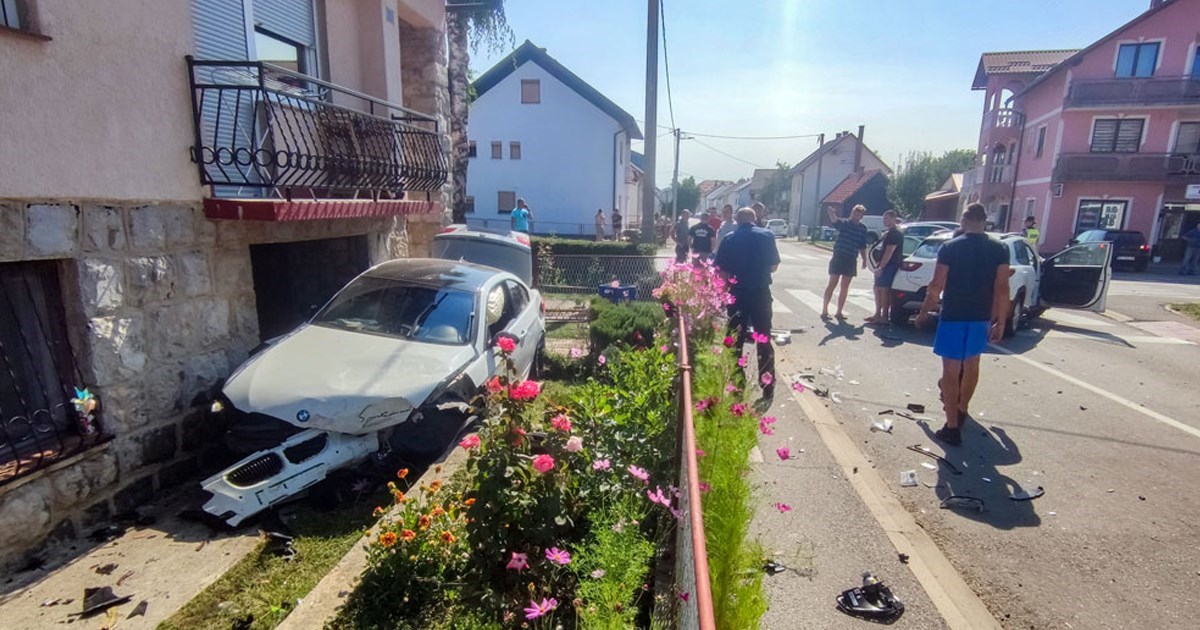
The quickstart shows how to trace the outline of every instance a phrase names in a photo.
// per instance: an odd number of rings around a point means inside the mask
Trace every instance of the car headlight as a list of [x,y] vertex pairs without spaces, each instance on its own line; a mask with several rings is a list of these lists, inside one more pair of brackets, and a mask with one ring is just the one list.
[[210,412],[214,414],[220,414],[224,409],[224,404],[219,400],[214,400],[210,406]]

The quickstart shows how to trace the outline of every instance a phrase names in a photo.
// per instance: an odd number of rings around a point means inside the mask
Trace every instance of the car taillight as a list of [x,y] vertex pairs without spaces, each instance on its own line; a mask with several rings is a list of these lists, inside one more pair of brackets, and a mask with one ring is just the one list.
[[454,227],[444,227],[438,232],[441,234],[456,232],[458,228]]
[[531,242],[529,236],[523,233],[515,233],[515,240],[519,243],[524,245],[529,246]]
[[902,270],[908,272],[914,271],[922,267],[922,263],[909,261],[905,261],[901,263],[900,268]]
[[1138,248],[1142,251],[1149,251],[1150,248],[1149,247],[1147,244],[1143,244]]

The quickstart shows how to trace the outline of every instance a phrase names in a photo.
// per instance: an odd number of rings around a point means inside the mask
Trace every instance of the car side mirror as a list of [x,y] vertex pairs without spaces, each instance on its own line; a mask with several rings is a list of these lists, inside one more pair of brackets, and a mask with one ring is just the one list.
[[1079,244],[1079,243],[1078,239],[1074,238],[1072,238],[1068,240],[1068,245],[1073,246]]

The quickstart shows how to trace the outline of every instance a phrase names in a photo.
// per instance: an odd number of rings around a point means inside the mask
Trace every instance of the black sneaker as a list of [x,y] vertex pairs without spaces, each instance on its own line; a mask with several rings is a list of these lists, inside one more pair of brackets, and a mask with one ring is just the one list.
[[962,442],[961,433],[959,428],[953,428],[948,426],[944,426],[934,433],[934,438],[943,443],[954,446],[959,446]]

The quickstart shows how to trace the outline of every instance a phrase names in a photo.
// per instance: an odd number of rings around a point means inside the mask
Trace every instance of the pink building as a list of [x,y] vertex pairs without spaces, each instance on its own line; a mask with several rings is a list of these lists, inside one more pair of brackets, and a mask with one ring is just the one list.
[[972,89],[985,91],[983,116],[978,148],[981,162],[964,176],[962,203],[982,201],[999,231],[1019,231],[1026,216],[1034,216],[1041,230],[1040,250],[1055,252],[1081,231],[1099,228],[1137,230],[1147,235],[1156,255],[1170,261],[1183,255],[1179,235],[1200,221],[1200,65],[1197,49],[1200,0],[1154,0],[1144,13],[1082,50],[1057,50],[986,53],[982,56]]

